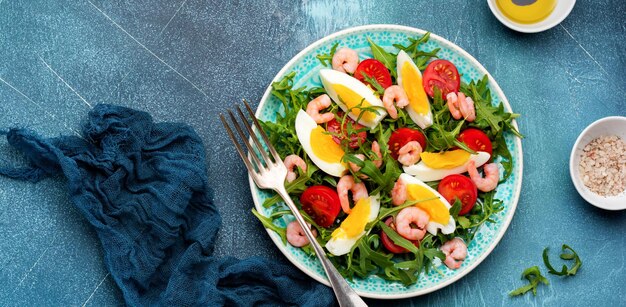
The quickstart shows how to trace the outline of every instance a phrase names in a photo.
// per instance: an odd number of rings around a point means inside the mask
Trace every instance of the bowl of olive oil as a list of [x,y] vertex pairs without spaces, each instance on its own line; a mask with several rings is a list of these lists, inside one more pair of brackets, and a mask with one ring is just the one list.
[[489,6],[492,12],[499,21],[508,27],[516,31],[528,33],[534,33],[544,31],[557,25],[567,17],[575,5],[575,0],[487,0]]

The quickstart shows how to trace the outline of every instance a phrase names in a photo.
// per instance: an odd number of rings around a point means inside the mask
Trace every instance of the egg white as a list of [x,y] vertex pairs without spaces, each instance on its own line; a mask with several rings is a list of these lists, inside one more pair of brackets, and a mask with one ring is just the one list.
[[419,180],[427,182],[440,180],[449,175],[454,174],[459,174],[467,172],[467,166],[470,160],[474,160],[476,167],[480,167],[488,161],[490,157],[490,153],[480,151],[475,154],[471,154],[469,159],[464,164],[454,168],[444,169],[435,169],[428,166],[422,161],[410,166],[404,166],[403,168],[405,173],[415,176]]
[[322,69],[319,73],[323,85],[326,92],[336,104],[354,120],[358,120],[358,116],[348,111],[348,107],[340,100],[338,95],[332,85],[335,84],[340,84],[352,90],[362,97],[372,106],[381,107],[377,109],[378,113],[375,117],[373,121],[366,121],[362,119],[357,122],[362,125],[371,128],[375,127],[387,114],[384,108],[382,101],[374,94],[373,90],[357,79],[345,73],[330,69]]
[[[333,237],[327,242],[325,246],[328,251],[332,254],[336,256],[343,255],[349,253],[352,248],[356,243],[358,239],[362,237],[367,231],[364,231],[354,237]],[[380,206],[379,195],[375,195],[370,197],[370,213],[368,217],[368,223],[374,221],[377,217],[379,212]]]
[[311,132],[318,126],[314,119],[309,116],[304,110],[300,110],[297,115],[295,123],[295,128],[297,137],[306,153],[313,163],[323,171],[331,176],[340,177],[346,169],[345,164],[339,163],[330,163],[323,160],[316,156],[312,148],[311,141]]
[[[398,85],[404,89],[404,83],[405,81],[403,77],[401,68],[407,63],[416,71],[418,75],[422,78],[422,75],[419,69],[409,55],[405,51],[401,50],[397,56],[397,66],[396,68],[398,76],[397,79]],[[420,128],[425,129],[433,124],[433,119],[432,110],[428,101],[429,105],[429,110],[427,114],[421,114],[412,109],[410,105],[405,108],[409,116]],[[423,86],[421,83],[417,86]]]
[[[426,184],[418,179],[406,173],[400,174],[399,180],[401,180],[407,185],[412,184],[416,184],[426,188],[437,196],[446,207],[448,210],[452,207],[443,196]],[[456,223],[452,216],[450,215],[448,223],[445,225],[432,221],[427,224],[426,230],[431,234],[436,235],[439,229],[444,234],[449,234],[454,232],[456,228]]]

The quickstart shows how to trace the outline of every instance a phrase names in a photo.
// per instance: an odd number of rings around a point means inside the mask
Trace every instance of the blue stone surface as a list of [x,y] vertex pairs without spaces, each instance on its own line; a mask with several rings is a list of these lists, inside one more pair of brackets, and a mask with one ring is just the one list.
[[[350,26],[378,23],[400,24],[425,29],[451,40],[469,52],[489,70],[505,92],[515,112],[523,114],[518,122],[524,138],[524,180],[518,209],[506,235],[492,253],[477,269],[452,285],[426,296],[393,302],[405,305],[462,306],[512,305],[581,306],[593,304],[626,306],[626,212],[609,212],[594,208],[577,195],[568,175],[569,152],[578,134],[592,121],[609,115],[626,115],[626,2],[619,0],[578,1],[570,16],[561,25],[542,33],[530,35],[516,33],[501,25],[492,15],[485,1],[390,1],[380,5],[368,0],[330,1],[300,1],[278,0],[257,1],[143,0],[138,1],[0,0],[0,129],[15,126],[29,127],[47,136],[76,133],[84,116],[96,103],[113,103],[149,111],[157,120],[186,122],[195,128],[206,143],[210,177],[224,222],[216,247],[216,254],[243,257],[258,255],[286,260],[269,239],[259,222],[250,214],[252,203],[245,170],[224,134],[216,115],[242,98],[258,101],[272,78],[290,58],[315,40]],[[0,178],[0,306],[48,305],[123,305],[123,298],[103,265],[101,247],[93,231],[68,199],[63,180],[53,178],[34,184]],[[574,278],[549,277],[551,284],[540,288],[537,296],[509,298],[507,292],[524,284],[519,276],[524,268],[541,264],[541,252],[546,245],[555,253],[563,242],[575,247],[585,264]],[[25,160],[0,139],[0,163],[22,164]],[[368,300],[371,305],[382,305],[389,302]]]

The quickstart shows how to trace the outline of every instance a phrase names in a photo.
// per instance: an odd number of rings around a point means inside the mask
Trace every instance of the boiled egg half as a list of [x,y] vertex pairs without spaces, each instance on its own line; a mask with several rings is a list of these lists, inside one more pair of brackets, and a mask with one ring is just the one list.
[[454,219],[449,213],[450,205],[443,196],[423,182],[408,174],[405,173],[400,176],[398,180],[402,180],[406,186],[407,192],[407,201],[427,200],[418,202],[415,206],[423,210],[429,214],[429,220],[426,229],[431,234],[436,235],[439,229],[444,234],[453,233],[456,227]]
[[411,166],[404,166],[403,168],[406,173],[414,176],[418,179],[426,182],[440,180],[449,175],[454,174],[459,174],[467,172],[469,160],[473,160],[476,166],[479,167],[487,162],[490,157],[489,153],[480,151],[473,154],[461,149],[457,149],[438,153],[424,152],[420,154],[421,161]]
[[405,109],[412,120],[420,127],[424,129],[432,125],[433,121],[433,117],[429,100],[427,95],[423,87],[421,72],[412,59],[405,51],[401,50],[397,56],[397,76],[398,85],[404,89],[409,99],[409,104]]
[[[320,78],[327,93],[335,103],[354,120],[364,126],[371,128],[375,127],[387,114],[387,113],[380,98],[375,95],[373,90],[357,79],[345,73],[329,69],[322,69],[320,72]],[[374,108],[377,110],[364,110],[360,108]]]
[[346,165],[341,160],[345,153],[338,143],[336,143],[323,127],[317,124],[314,119],[309,116],[305,111],[300,110],[297,115],[295,125],[296,135],[304,150],[313,163],[323,171],[328,174],[339,178],[346,169]]
[[357,201],[351,212],[343,221],[337,229],[335,229],[331,235],[331,239],[327,242],[325,246],[328,251],[334,255],[338,256],[348,254],[357,241],[360,238],[366,233],[365,230],[367,223],[374,221],[378,215],[380,207],[380,203],[378,195],[374,195]]

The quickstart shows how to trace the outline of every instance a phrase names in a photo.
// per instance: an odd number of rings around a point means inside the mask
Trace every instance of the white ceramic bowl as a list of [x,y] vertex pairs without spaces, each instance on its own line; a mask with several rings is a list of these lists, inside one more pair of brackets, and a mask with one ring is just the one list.
[[626,117],[618,116],[612,116],[600,119],[594,122],[584,129],[577,139],[572,149],[570,157],[570,175],[574,185],[581,196],[588,202],[596,207],[608,210],[621,210],[626,209],[626,191],[615,196],[603,197],[589,190],[582,181],[582,177],[579,171],[579,164],[581,157],[583,148],[594,139],[601,136],[616,135],[626,142]]
[[513,30],[526,33],[535,33],[547,30],[559,24],[569,15],[575,4],[576,0],[558,0],[554,11],[545,19],[537,23],[531,24],[523,24],[512,21],[505,16],[500,10],[495,0],[487,0],[489,7],[496,18],[503,24]]

